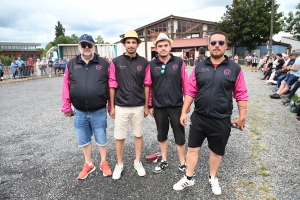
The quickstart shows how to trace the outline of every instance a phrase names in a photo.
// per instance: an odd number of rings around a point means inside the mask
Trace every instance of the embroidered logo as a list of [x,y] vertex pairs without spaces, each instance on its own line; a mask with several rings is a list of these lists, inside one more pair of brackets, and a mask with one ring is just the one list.
[[119,67],[121,70],[125,70],[126,68],[126,66],[121,66]]
[[224,75],[228,76],[229,75],[231,74],[231,70],[227,69],[224,70]]
[[77,69],[82,68],[82,65],[77,65],[79,66],[74,66],[74,69]]
[[178,65],[175,64],[172,66],[173,70],[177,70],[178,69]]
[[95,66],[96,70],[101,70],[102,68],[102,66],[101,65],[97,65]]
[[202,73],[207,72],[209,72],[209,68],[202,68],[200,72]]
[[142,66],[137,66],[137,71],[142,71]]

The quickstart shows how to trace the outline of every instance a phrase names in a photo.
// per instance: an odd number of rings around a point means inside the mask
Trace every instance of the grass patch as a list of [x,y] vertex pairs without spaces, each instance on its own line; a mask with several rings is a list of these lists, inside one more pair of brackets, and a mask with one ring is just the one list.
[[256,135],[261,135],[261,133],[259,131],[251,129],[250,132]]
[[250,188],[254,189],[255,188],[255,184],[247,182],[248,181],[242,180],[240,181],[239,182],[239,186],[245,188]]
[[270,176],[269,172],[268,172],[266,167],[264,163],[260,163],[260,165],[254,172],[255,174],[259,174],[265,177],[268,176]]
[[218,179],[222,177],[222,175],[221,174],[217,172],[216,175],[216,176]]
[[293,100],[295,102],[297,102],[299,98],[297,98],[299,97],[295,95],[290,99]]

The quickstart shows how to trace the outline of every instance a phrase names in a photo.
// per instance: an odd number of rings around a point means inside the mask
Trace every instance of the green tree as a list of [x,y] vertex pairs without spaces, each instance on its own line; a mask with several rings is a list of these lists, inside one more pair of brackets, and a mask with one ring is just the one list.
[[95,39],[96,44],[104,44],[105,43],[103,37],[100,35],[98,35]]
[[59,20],[57,23],[57,25],[55,25],[55,40],[60,36],[65,36],[65,28],[63,28],[63,26],[60,22]]
[[284,17],[285,22],[284,25],[284,31],[289,33],[291,34],[300,41],[300,2],[295,9],[298,9],[295,13],[291,12],[288,13],[288,17]]
[[51,42],[50,42],[46,45],[45,50],[45,52],[48,52],[50,48],[51,49],[53,46]]
[[[270,24],[271,15],[272,1],[252,0],[233,0],[232,5],[227,5],[226,8],[227,10],[224,14],[221,21],[216,24],[216,29],[226,32],[228,35],[228,39],[234,44],[238,44],[246,47],[248,51],[255,49],[258,45],[263,44],[268,40],[269,40],[271,23]],[[283,13],[277,11],[279,6],[274,0],[274,15],[273,34],[276,34],[282,30],[283,17]]]
[[73,34],[69,37],[71,44],[78,44],[79,42],[79,37],[77,35]]
[[62,35],[60,35],[55,41],[56,44],[71,44],[70,40],[68,36],[67,37]]

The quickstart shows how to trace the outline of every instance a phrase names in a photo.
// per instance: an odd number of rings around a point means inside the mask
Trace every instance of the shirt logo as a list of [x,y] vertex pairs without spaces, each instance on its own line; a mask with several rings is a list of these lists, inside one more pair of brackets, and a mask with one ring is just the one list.
[[74,69],[77,69],[82,68],[82,65],[77,65],[79,66],[74,66]]
[[97,65],[95,66],[96,70],[101,70],[102,68],[102,66],[101,65]]
[[178,69],[178,65],[175,64],[172,66],[173,70],[177,70]]
[[224,70],[224,75],[228,76],[229,75],[231,74],[231,70],[227,69]]
[[137,71],[142,71],[142,66],[137,66]]
[[125,70],[126,68],[126,66],[121,66],[119,67],[121,70]]
[[202,68],[200,72],[202,73],[207,72],[209,72],[209,68]]

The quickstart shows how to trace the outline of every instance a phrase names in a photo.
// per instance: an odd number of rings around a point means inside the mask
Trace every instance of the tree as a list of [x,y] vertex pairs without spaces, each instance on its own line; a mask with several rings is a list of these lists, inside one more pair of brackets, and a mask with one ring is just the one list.
[[71,44],[70,39],[69,38],[71,37],[67,36],[68,37],[61,35],[55,40],[56,45],[57,44]]
[[63,26],[60,22],[59,20],[57,23],[57,25],[55,25],[55,40],[60,36],[65,36],[65,28],[63,28]]
[[98,35],[95,39],[96,44],[104,44],[105,43],[103,37],[100,35]]
[[79,37],[77,35],[73,34],[68,38],[70,39],[70,43],[73,44],[78,44],[79,42]]
[[[254,49],[259,45],[266,43],[270,36],[270,31],[271,23],[270,25],[271,14],[272,0],[265,1],[259,0],[233,0],[232,5],[227,5],[226,7],[227,11],[223,14],[222,21],[216,24],[216,29],[226,32],[230,41],[234,44],[238,44],[246,47],[249,52]],[[282,30],[283,16],[282,12],[277,12],[279,5],[274,2],[274,15],[273,34],[276,34]]]
[[293,12],[289,12],[288,15],[288,17],[284,17],[285,22],[284,25],[284,31],[289,33],[291,34],[300,41],[300,3],[299,3],[296,8],[299,10],[295,12],[295,15]]

